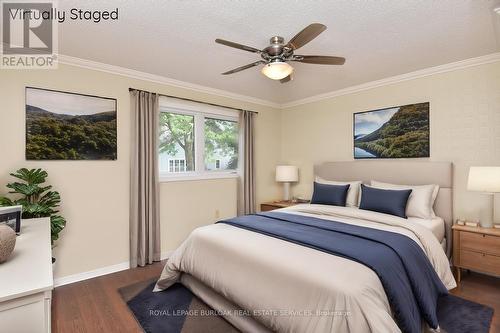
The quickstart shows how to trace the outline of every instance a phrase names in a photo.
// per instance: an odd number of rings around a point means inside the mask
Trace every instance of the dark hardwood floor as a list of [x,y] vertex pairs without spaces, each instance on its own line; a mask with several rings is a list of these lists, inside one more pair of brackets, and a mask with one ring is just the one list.
[[[60,287],[56,288],[53,293],[52,318],[52,332],[62,332],[66,333],[73,332],[89,333],[102,332],[143,332],[138,325],[117,291],[118,288],[158,276],[161,272],[164,263],[156,263],[143,268],[136,268]],[[494,308],[495,312],[490,333],[500,333],[500,279],[475,273],[464,274],[460,286],[451,292],[456,295]]]
[[95,333],[102,332],[108,333],[143,332],[140,327],[117,291],[120,288],[134,283],[159,276],[163,267],[163,263],[155,263],[146,267],[131,269],[91,279],[76,283],[55,288],[52,301],[52,333],[63,332]]

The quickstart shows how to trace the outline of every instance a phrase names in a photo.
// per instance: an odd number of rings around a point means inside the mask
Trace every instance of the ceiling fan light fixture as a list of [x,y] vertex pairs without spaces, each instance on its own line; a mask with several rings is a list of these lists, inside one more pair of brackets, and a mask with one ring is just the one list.
[[294,70],[292,66],[285,62],[280,61],[276,61],[267,64],[262,68],[261,72],[266,76],[271,79],[276,80],[280,80],[290,75],[293,71]]

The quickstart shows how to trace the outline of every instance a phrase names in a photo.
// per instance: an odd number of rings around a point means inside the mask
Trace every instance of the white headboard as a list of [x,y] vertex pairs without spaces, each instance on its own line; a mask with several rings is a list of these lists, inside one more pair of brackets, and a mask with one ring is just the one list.
[[440,190],[434,206],[434,209],[437,215],[444,219],[446,227],[447,251],[449,257],[451,252],[452,236],[451,228],[453,224],[453,164],[449,162],[413,161],[404,160],[400,161],[394,160],[364,160],[362,161],[328,162],[317,165],[314,168],[315,175],[328,180],[350,181],[359,180],[368,183],[372,180],[397,184],[408,184],[415,185],[436,184],[440,186]]

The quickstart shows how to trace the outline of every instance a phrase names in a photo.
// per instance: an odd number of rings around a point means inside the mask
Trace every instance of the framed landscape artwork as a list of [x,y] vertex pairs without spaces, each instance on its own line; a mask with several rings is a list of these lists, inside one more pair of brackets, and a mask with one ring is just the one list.
[[354,115],[354,159],[360,159],[395,158],[422,158],[430,156],[429,103],[422,103],[406,105],[371,111],[356,113]]
[[26,87],[26,160],[117,160],[117,103],[115,99],[36,88]]

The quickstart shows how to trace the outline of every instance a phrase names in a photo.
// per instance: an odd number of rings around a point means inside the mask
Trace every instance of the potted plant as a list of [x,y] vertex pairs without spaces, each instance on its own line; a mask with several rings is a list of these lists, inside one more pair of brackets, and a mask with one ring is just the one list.
[[[23,206],[22,217],[24,219],[46,217],[50,217],[51,227],[51,242],[53,248],[56,241],[59,237],[60,232],[65,228],[66,221],[59,213],[58,208],[61,200],[60,195],[57,191],[51,191],[52,186],[44,184],[48,175],[47,172],[41,169],[30,169],[22,168],[9,175],[21,180],[5,185],[11,190],[9,193],[14,195],[12,199],[7,197],[0,197],[0,206],[10,206],[19,205]],[[55,262],[54,256],[51,262]]]

